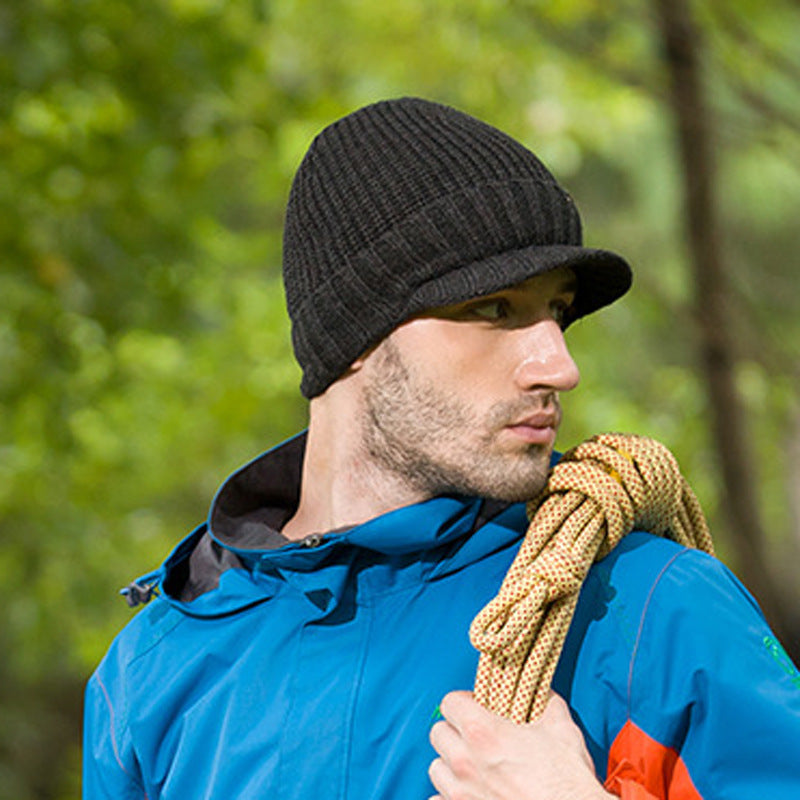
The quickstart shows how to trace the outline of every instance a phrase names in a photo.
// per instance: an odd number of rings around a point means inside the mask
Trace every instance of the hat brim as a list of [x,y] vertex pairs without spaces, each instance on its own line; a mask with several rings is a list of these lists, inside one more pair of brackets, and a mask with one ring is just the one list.
[[613,252],[574,245],[534,245],[529,247],[505,252],[456,268],[420,285],[409,297],[408,315],[416,314],[426,310],[466,301],[472,298],[488,295],[523,282],[528,279],[562,267],[568,267],[575,271],[578,285],[571,322],[612,303],[626,293],[632,284],[632,271],[626,260]]

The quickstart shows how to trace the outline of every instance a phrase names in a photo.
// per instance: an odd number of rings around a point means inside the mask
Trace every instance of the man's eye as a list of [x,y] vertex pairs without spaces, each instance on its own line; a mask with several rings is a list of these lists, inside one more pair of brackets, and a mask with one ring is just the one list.
[[563,328],[567,326],[571,320],[572,309],[572,305],[564,301],[556,301],[551,304],[551,312],[555,321]]
[[473,305],[468,309],[471,313],[483,319],[494,320],[505,319],[508,315],[508,305],[506,301],[499,299]]

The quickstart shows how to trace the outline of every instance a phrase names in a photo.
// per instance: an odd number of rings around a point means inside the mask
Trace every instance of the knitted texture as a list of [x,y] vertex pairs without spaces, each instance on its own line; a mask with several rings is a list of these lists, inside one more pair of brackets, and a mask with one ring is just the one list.
[[369,105],[330,125],[316,137],[295,176],[288,203],[284,233],[283,273],[295,355],[303,370],[301,389],[307,398],[319,394],[370,347],[415,313],[488,294],[563,265],[572,267],[579,277],[574,317],[581,316],[615,300],[631,286],[630,268],[622,258],[610,252],[582,247],[581,221],[575,204],[533,152],[499,130],[455,109],[418,98],[402,98]]
[[509,569],[497,596],[478,613],[470,628],[471,643],[481,652],[475,684],[475,698],[488,708],[519,723],[538,718],[547,703],[551,682],[574,612],[582,583],[593,562],[608,554],[621,538],[634,529],[643,530],[713,554],[713,544],[700,505],[680,472],[676,460],[666,447],[649,438],[604,433],[587,441],[565,455],[552,470],[544,490],[528,509],[532,520],[518,554]]

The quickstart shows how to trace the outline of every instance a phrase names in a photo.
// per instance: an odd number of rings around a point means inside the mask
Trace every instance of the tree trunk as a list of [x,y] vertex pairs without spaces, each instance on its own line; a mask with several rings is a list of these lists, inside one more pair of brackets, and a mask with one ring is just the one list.
[[[731,541],[735,549],[736,569],[760,603],[776,632],[786,638],[790,624],[782,612],[779,594],[771,577],[764,551],[764,534],[758,507],[756,471],[746,432],[746,417],[735,382],[736,348],[732,334],[734,318],[731,309],[731,294],[724,261],[721,231],[715,193],[716,175],[710,118],[701,77],[701,43],[699,30],[694,24],[687,0],[654,0],[664,61],[670,84],[670,102],[676,127],[678,151],[683,174],[684,220],[694,283],[695,311],[698,325],[700,360],[706,379],[712,435],[722,474],[722,497],[730,525]],[[796,651],[796,642],[785,642]]]

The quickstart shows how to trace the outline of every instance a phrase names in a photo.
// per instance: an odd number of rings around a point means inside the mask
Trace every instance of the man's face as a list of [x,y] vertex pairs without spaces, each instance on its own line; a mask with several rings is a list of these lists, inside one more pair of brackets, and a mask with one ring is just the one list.
[[575,299],[575,276],[569,268],[560,268],[489,296],[427,312],[400,325],[363,360],[362,444],[369,459],[379,468],[402,480],[408,488],[425,497],[447,494],[476,495],[510,501],[530,500],[544,485],[561,414],[558,393],[576,387],[580,373],[566,348],[562,330],[563,318]]

